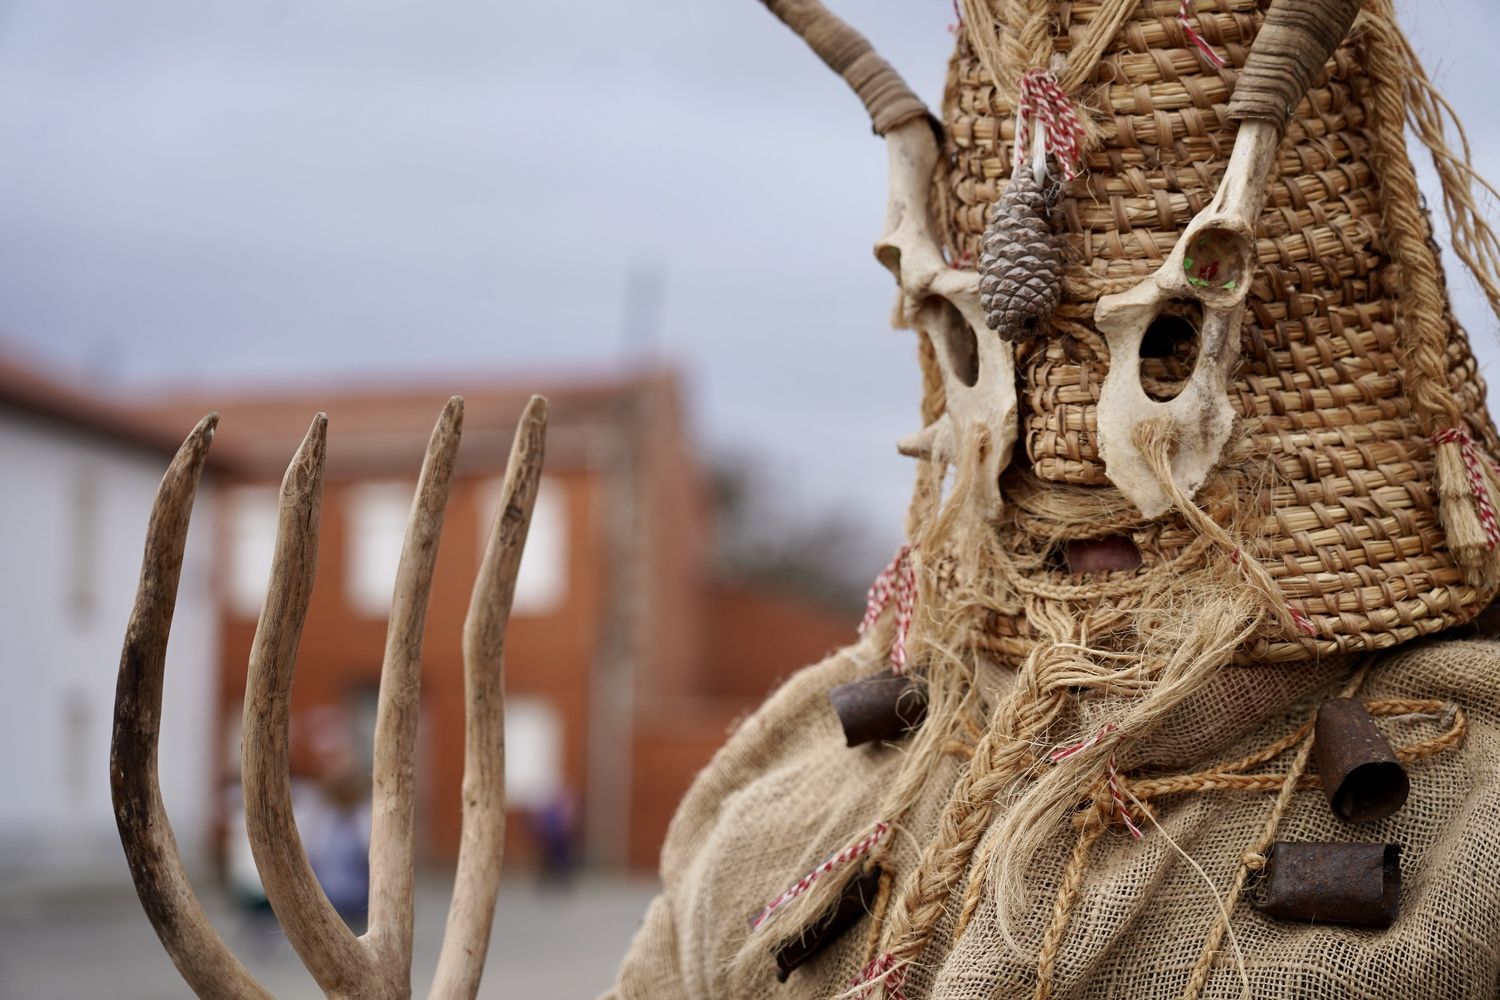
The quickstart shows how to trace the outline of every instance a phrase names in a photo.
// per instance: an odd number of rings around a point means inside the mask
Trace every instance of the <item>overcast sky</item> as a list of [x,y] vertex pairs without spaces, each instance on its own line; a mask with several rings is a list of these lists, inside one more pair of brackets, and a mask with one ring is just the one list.
[[[916,427],[917,378],[911,333],[889,331],[892,282],[869,254],[884,212],[885,157],[855,99],[755,0],[583,0],[568,4],[495,0],[5,0],[0,5],[0,345],[121,392],[164,386],[330,380],[405,373],[537,375],[606,370],[650,348],[681,365],[704,447],[767,456],[779,487],[816,505],[848,504],[885,543],[898,539],[910,471],[892,441]],[[1468,121],[1481,170],[1500,177],[1494,51],[1500,16],[1491,0],[1406,0],[1409,25],[1432,73]],[[935,106],[950,48],[951,0],[844,0],[831,5],[860,27]],[[1493,322],[1465,279],[1455,290],[1492,380],[1500,369]],[[634,273],[638,308],[626,308]]]

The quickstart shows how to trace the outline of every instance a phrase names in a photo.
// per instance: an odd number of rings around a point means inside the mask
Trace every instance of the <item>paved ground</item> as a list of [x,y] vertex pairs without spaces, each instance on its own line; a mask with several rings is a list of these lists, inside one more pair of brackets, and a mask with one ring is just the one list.
[[[0,999],[9,1000],[152,1000],[190,996],[159,944],[136,899],[127,892],[0,904]],[[502,887],[481,998],[594,998],[612,982],[613,973],[654,890],[650,882],[586,879],[567,891],[543,891],[521,874]],[[216,895],[205,892],[205,907],[238,956],[279,1000],[321,997],[278,930],[254,927]],[[418,895],[414,995],[425,996],[436,960],[447,909],[447,886],[442,880],[423,880]]]

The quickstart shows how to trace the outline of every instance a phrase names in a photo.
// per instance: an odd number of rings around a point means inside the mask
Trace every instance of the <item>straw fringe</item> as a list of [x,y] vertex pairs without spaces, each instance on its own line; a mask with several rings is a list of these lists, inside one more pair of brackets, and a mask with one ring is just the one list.
[[[1051,69],[1082,110],[1099,99],[1112,124],[1085,113],[1089,146],[1108,141],[1110,149],[1084,161],[1099,173],[1075,181],[1074,232],[1114,228],[1121,241],[1086,244],[1053,325],[1067,335],[1022,353],[1017,362],[1035,415],[1054,424],[1022,433],[1034,466],[1008,469],[999,523],[980,522],[967,513],[983,434],[972,434],[944,499],[941,474],[924,462],[911,509],[909,536],[924,555],[911,655],[936,700],[880,812],[899,823],[938,754],[950,753],[963,720],[983,708],[972,686],[972,662],[987,649],[1019,664],[1015,688],[993,710],[913,872],[893,878],[889,909],[872,927],[866,972],[848,995],[904,989],[961,887],[960,934],[992,893],[998,935],[1018,952],[1038,948],[1042,997],[1071,912],[1086,883],[1090,851],[1115,809],[1106,776],[1115,740],[1095,742],[1046,767],[1042,748],[1088,740],[1101,723],[1074,734],[1079,690],[1092,691],[1125,744],[1140,741],[1232,659],[1266,662],[1389,645],[1468,618],[1500,584],[1500,563],[1488,543],[1483,511],[1500,509],[1500,482],[1486,455],[1495,433],[1478,408],[1483,390],[1454,325],[1401,132],[1407,115],[1439,161],[1459,256],[1483,272],[1479,280],[1500,315],[1500,244],[1476,212],[1467,158],[1436,142],[1446,109],[1417,69],[1386,0],[1372,0],[1358,27],[1367,77],[1345,50],[1335,57],[1340,73],[1361,73],[1360,106],[1342,82],[1315,88],[1287,140],[1311,152],[1275,182],[1288,190],[1269,202],[1290,231],[1262,241],[1261,258],[1285,263],[1257,275],[1249,337],[1285,336],[1259,362],[1290,358],[1280,391],[1271,375],[1246,392],[1247,417],[1347,409],[1335,435],[1310,429],[1261,431],[1252,422],[1193,504],[1178,495],[1175,516],[1145,525],[1113,489],[1099,487],[1087,422],[1056,400],[1091,385],[1087,358],[1108,356],[1088,320],[1096,297],[1134,284],[1168,248],[1210,184],[1217,137],[1175,133],[1174,102],[1197,113],[1226,100],[1232,77],[1208,75],[1174,16],[1121,0],[1076,5],[1061,35],[1054,0],[961,0],[964,27],[948,93],[953,175],[936,183],[951,260],[966,261],[1008,167],[1018,81],[1030,69]],[[1088,537],[1127,533],[1159,557],[1142,571],[1077,582],[1049,562],[1085,523]],[[1102,805],[1080,834],[1046,926],[1035,928],[1027,875],[1033,860],[1091,796]],[[1121,778],[1126,797],[1238,788],[1280,792],[1267,828],[1273,831],[1303,775],[1256,775],[1240,762],[1158,787]],[[1197,10],[1195,30],[1233,68],[1244,64],[1247,19],[1221,7]],[[1181,185],[1140,197],[1139,180],[1104,173],[1138,171],[1147,145],[1173,156]],[[926,419],[943,407],[929,344],[922,344]],[[1313,370],[1351,345],[1364,365],[1323,377]],[[1188,989],[1205,979],[1228,923],[1214,927]],[[1153,387],[1169,388],[1181,361],[1166,357],[1144,367]],[[1147,60],[1110,42],[1128,23],[1133,45],[1162,49]],[[1174,442],[1149,430],[1160,478]],[[1336,567],[1304,555],[1342,547],[1353,561]],[[1157,111],[1143,113],[1132,102],[1148,81]],[[1324,218],[1327,199],[1347,205],[1351,218]],[[1296,602],[1285,596],[1303,578],[1319,583]],[[1430,544],[1440,517],[1452,554]],[[1436,478],[1435,499],[1407,486]],[[1364,578],[1387,562],[1404,576]],[[1346,501],[1361,508],[1348,522],[1336,519]],[[1318,291],[1343,284],[1343,303]],[[1382,274],[1385,252],[1400,280]],[[1379,244],[1367,229],[1381,219]]]
[[1500,529],[1496,513],[1500,508],[1500,484],[1493,465],[1480,454],[1466,428],[1458,425],[1435,434],[1437,470],[1436,482],[1440,500],[1440,513],[1450,550],[1475,586],[1489,591],[1500,585]]
[[1407,385],[1435,447],[1435,485],[1439,500],[1439,514],[1451,551],[1471,584],[1491,593],[1500,580],[1500,529],[1495,526],[1495,512],[1500,503],[1500,486],[1489,461],[1482,458],[1464,422],[1464,408],[1448,379],[1448,302],[1441,269],[1421,207],[1422,200],[1414,169],[1406,155],[1404,127],[1408,117],[1431,152],[1441,180],[1457,252],[1469,267],[1500,317],[1500,282],[1496,278],[1500,243],[1478,212],[1470,186],[1477,176],[1470,166],[1467,140],[1460,128],[1461,158],[1446,143],[1441,115],[1446,103],[1435,93],[1397,23],[1391,0],[1375,0],[1374,11],[1361,22],[1372,81],[1375,159],[1385,191],[1385,226],[1391,254],[1402,276],[1401,312],[1405,322],[1404,354]]

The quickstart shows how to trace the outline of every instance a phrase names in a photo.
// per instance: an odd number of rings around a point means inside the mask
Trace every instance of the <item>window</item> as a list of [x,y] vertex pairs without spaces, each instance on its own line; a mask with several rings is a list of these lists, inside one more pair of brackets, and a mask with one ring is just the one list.
[[345,594],[349,603],[358,613],[374,618],[386,618],[389,614],[408,519],[415,492],[414,483],[390,482],[363,484],[351,487],[346,494]]
[[[568,528],[566,487],[551,477],[543,477],[540,483],[517,580],[512,612],[518,616],[538,616],[554,612],[566,597],[568,578]],[[481,554],[487,545],[500,499],[503,481],[494,479],[479,491],[479,545]]]
[[562,768],[563,736],[561,719],[552,704],[544,698],[534,697],[507,697],[505,709],[505,772],[507,805],[514,809],[537,810],[549,805],[563,786]]
[[227,494],[229,560],[228,599],[231,612],[242,617],[258,617],[264,603],[273,560],[277,525],[278,501],[276,489],[269,486],[237,487]]

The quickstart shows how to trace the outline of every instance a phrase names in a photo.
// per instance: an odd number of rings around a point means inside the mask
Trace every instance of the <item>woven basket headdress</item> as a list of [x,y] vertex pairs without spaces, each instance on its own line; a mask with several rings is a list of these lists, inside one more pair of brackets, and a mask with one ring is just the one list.
[[[1449,312],[1443,277],[1403,140],[1408,114],[1437,156],[1448,202],[1480,235],[1456,248],[1492,291],[1485,252],[1494,241],[1468,199],[1468,169],[1442,145],[1441,107],[1395,24],[1388,0],[1368,3],[1353,31],[1292,116],[1256,230],[1258,256],[1230,399],[1239,420],[1218,477],[1196,500],[1215,523],[1232,524],[1246,551],[1264,569],[1294,629],[1269,630],[1241,654],[1258,663],[1385,647],[1468,620],[1496,595],[1495,572],[1459,564],[1440,507],[1443,480],[1474,480],[1483,550],[1498,540],[1485,491],[1499,447],[1467,339]],[[1134,540],[1145,558],[1139,577],[1167,567],[1180,576],[1202,561],[1190,551],[1202,535],[1175,513],[1155,519],[1099,518],[1113,492],[1098,448],[1097,403],[1110,357],[1093,320],[1098,298],[1140,282],[1160,266],[1189,222],[1213,197],[1236,134],[1225,108],[1268,5],[1267,0],[1145,0],[1135,3],[967,0],[942,114],[946,147],[935,178],[936,220],[951,262],[976,267],[993,205],[1008,185],[1016,155],[1018,83],[1029,69],[1051,65],[1071,67],[1071,93],[1089,132],[1074,180],[1062,180],[1056,210],[1070,253],[1061,299],[1043,336],[1017,346],[1019,441],[1002,483],[1001,539],[1019,583],[988,617],[983,643],[1007,659],[1019,659],[1032,643],[1024,607],[1028,600],[1097,603],[1099,580],[1080,587],[1056,562],[1060,496],[1071,499],[1080,531],[1120,531]],[[1171,398],[1193,363],[1192,316],[1167,317],[1154,326],[1142,355],[1142,385],[1153,398]],[[1103,17],[1119,18],[1095,53],[1077,51]],[[928,377],[928,413],[944,407],[939,379]],[[1129,581],[1111,579],[1107,600],[1129,602]],[[1462,467],[1438,469],[1444,441]]]

